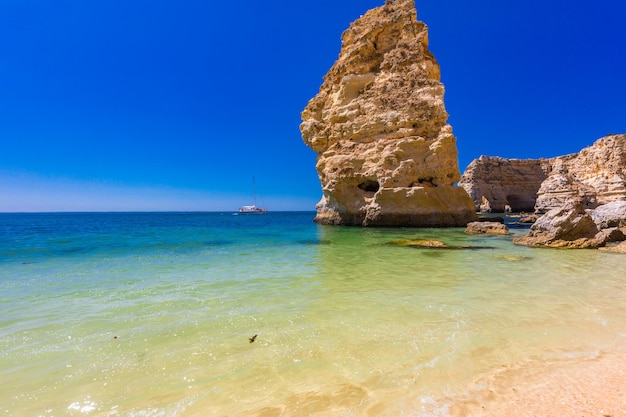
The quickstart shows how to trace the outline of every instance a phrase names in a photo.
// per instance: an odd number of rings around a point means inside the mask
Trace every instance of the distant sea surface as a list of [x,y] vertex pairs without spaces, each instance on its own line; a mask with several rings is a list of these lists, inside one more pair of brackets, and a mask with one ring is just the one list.
[[[311,221],[315,214],[298,212],[240,216],[232,213],[132,213],[0,214],[0,416],[20,417],[81,416],[177,417],[183,416],[449,416],[457,403],[485,397],[488,382],[507,371],[540,369],[544,364],[586,362],[623,349],[626,344],[626,257],[592,250],[535,249],[513,245],[510,237],[467,236],[462,229],[379,229],[318,226]],[[456,249],[422,249],[393,245],[399,239],[438,239]],[[526,232],[512,228],[513,235]]]

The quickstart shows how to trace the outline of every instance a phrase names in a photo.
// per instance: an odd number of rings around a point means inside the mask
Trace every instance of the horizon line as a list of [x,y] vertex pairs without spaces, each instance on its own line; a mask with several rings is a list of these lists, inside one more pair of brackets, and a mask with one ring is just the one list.
[[[94,210],[96,211],[0,211],[0,214],[117,214],[133,214],[131,213],[140,214],[145,214],[152,213],[156,214],[160,213],[164,214],[171,213],[185,214],[186,213],[239,213],[239,210],[153,210],[106,210],[100,211]],[[263,214],[279,213],[316,212],[315,208],[310,210],[273,210]]]

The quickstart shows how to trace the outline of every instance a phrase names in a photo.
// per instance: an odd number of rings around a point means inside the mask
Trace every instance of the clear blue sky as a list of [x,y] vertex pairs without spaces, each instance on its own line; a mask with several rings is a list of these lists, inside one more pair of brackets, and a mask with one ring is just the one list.
[[[316,156],[300,140],[300,111],[317,92],[325,74],[339,54],[341,31],[368,9],[382,5],[384,0],[251,1],[161,0],[0,0],[0,211],[151,210],[233,210],[252,201],[252,176],[256,176],[259,202],[271,210],[313,210],[321,192],[314,166]],[[608,133],[626,133],[626,3],[622,0],[537,0],[517,1],[417,0],[418,18],[429,25],[431,49],[441,65],[446,92],[445,102],[458,143],[460,170],[481,154],[523,158],[548,157],[575,152]]]

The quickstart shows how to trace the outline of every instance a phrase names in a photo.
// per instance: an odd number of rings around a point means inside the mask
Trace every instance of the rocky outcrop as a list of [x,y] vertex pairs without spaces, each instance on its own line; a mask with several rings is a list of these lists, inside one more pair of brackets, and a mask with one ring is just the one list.
[[502,212],[507,204],[515,211],[533,211],[543,213],[563,205],[568,201],[577,201],[586,208],[592,208],[615,201],[626,200],[626,134],[609,135],[598,140],[592,145],[575,154],[546,159],[532,160],[521,160],[482,156],[470,163],[458,184],[467,190],[474,202],[477,210],[485,210],[489,208],[495,212]]
[[436,240],[428,239],[400,239],[388,243],[393,246],[405,247],[418,248],[447,248],[447,246],[444,242]]
[[395,0],[370,11],[350,25],[342,36],[342,48],[338,59],[326,75],[318,95],[311,100],[302,113],[301,131],[304,142],[318,154],[316,167],[322,186],[323,196],[317,207],[316,221],[320,223],[371,226],[462,226],[475,219],[474,205],[464,189],[454,185],[460,178],[458,167],[456,143],[443,102],[444,88],[440,81],[440,68],[428,48],[427,25],[418,21],[413,0]]
[[400,239],[389,242],[389,246],[395,246],[400,247],[422,249],[445,249],[454,250],[463,249],[474,250],[493,249],[493,247],[485,246],[457,245],[449,245],[444,242],[436,240],[424,239]]
[[608,252],[618,253],[622,254],[626,254],[626,241],[625,241],[613,246],[608,246],[600,248],[600,250]]
[[602,234],[591,217],[580,203],[575,201],[569,201],[562,206],[551,210],[539,218],[532,226],[527,236],[519,237],[513,239],[513,243],[522,245],[538,247],[575,248],[597,248],[605,245],[607,237]]
[[601,229],[626,227],[626,201],[617,201],[597,207],[595,210],[590,210],[589,212],[596,225]]
[[469,234],[477,234],[500,235],[509,235],[509,230],[507,226],[499,222],[478,221],[476,222],[470,222],[467,226],[465,232]]
[[520,216],[519,223],[526,224],[531,224],[536,222],[539,216],[540,215],[538,215],[534,213],[524,213]]
[[614,242],[620,242],[626,240],[626,235],[624,234],[624,230],[616,227],[612,228],[601,229],[602,236],[599,237],[607,243]]
[[537,194],[536,212],[544,212],[561,205],[569,200],[579,201],[585,208],[592,208],[615,201],[626,200],[626,134],[610,135],[597,140],[593,145],[582,150],[579,153],[550,159],[550,171],[548,176],[541,186]]
[[585,209],[580,201],[573,199],[566,202],[560,207],[551,210],[537,219],[535,223],[531,228],[527,236],[514,238],[513,243],[531,246],[541,246],[565,248],[592,248],[601,247],[608,243],[626,240],[626,202],[620,201],[606,204],[595,209]]
[[466,169],[459,183],[468,193],[474,202],[476,210],[482,212],[506,212],[506,206],[510,206],[513,212],[534,211],[537,195],[542,183],[547,177],[549,166],[548,159],[532,160],[509,159],[498,157],[482,156],[471,162]]

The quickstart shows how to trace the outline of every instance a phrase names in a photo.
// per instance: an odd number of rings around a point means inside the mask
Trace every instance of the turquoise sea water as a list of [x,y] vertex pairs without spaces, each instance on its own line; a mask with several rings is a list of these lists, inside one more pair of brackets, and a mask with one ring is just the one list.
[[[534,249],[512,245],[511,238],[464,235],[463,229],[370,229],[317,226],[311,220],[315,213],[272,213],[265,215],[234,215],[230,213],[76,213],[72,214],[0,214],[0,416],[426,416],[447,416],[454,403],[471,399],[481,388],[477,382],[503,368],[513,369],[524,364],[592,359],[626,347],[626,298],[624,294],[626,256],[590,250]],[[405,238],[439,239],[460,249],[417,249],[390,244]]]

